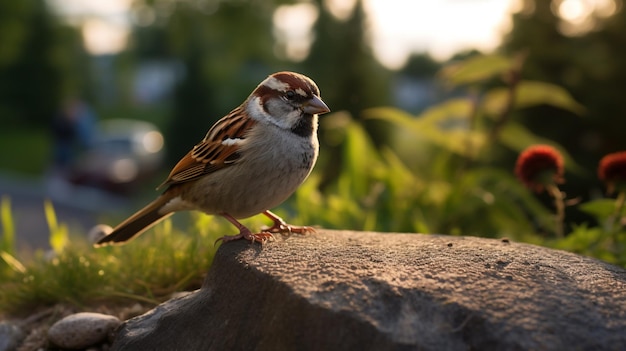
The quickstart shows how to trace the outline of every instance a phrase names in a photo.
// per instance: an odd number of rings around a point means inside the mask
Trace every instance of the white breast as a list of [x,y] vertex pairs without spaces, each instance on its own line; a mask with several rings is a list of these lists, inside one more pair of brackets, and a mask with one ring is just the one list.
[[215,214],[225,212],[237,218],[245,218],[275,207],[286,200],[302,183],[307,177],[315,164],[318,153],[318,143],[316,131],[310,138],[303,138],[276,126],[267,124],[260,128],[255,128],[252,133],[247,136],[240,152],[242,156],[235,164],[200,179],[183,195],[190,202],[198,204],[199,209],[209,214]]

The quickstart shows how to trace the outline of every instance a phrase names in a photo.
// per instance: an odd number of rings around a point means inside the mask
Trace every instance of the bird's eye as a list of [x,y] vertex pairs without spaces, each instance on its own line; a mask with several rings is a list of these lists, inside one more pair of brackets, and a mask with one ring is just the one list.
[[292,99],[294,98],[296,94],[293,90],[290,90],[286,92],[286,96],[288,99]]

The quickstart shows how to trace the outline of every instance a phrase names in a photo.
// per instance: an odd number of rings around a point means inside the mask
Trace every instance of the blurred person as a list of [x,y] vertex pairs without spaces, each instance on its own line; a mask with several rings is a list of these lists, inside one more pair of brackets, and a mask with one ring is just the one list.
[[79,98],[71,98],[66,101],[61,111],[55,118],[52,129],[54,141],[54,147],[53,164],[55,173],[59,172],[62,173],[66,171],[80,152],[91,147],[95,135],[96,115],[88,104]]
[[48,174],[47,181],[47,195],[57,200],[71,198],[73,186],[68,181],[74,162],[80,154],[91,147],[96,133],[96,116],[91,107],[84,101],[79,98],[73,97],[66,100],[61,109],[55,117],[52,126],[53,147],[52,166]]

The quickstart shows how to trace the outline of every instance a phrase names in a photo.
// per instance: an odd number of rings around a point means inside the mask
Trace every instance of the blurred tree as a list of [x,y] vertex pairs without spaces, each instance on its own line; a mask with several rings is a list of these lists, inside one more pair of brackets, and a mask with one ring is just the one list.
[[409,58],[406,63],[401,70],[402,73],[408,76],[419,78],[431,78],[438,72],[441,67],[441,63],[432,58],[428,53],[413,53]]
[[40,123],[48,123],[58,108],[61,97],[62,82],[60,68],[53,51],[55,43],[55,22],[46,5],[45,0],[25,0],[21,1],[0,1],[0,70],[0,115],[15,122]]
[[173,115],[165,132],[171,162],[175,162],[188,151],[190,139],[199,141],[211,124],[242,102],[256,85],[279,64],[273,53],[272,15],[276,6],[284,1],[261,2],[248,0],[212,2],[206,1],[180,1],[173,3],[167,1],[147,0],[135,2],[138,8],[152,7],[156,17],[154,28],[139,28],[134,37],[135,47],[140,49],[140,57],[164,58],[181,62],[184,67],[184,74],[176,89]]
[[[595,156],[602,156],[608,153],[626,149],[626,101],[624,94],[626,87],[626,53],[623,49],[626,44],[626,11],[623,6],[618,6],[619,11],[607,18],[601,18],[596,29],[577,39],[577,47],[572,47],[571,52],[576,66],[570,68],[565,72],[564,83],[589,110],[589,118],[584,121],[583,129],[588,131],[593,125],[593,130],[582,140],[585,148],[593,152]],[[597,163],[599,158],[595,158],[594,167]]]
[[45,0],[25,0],[16,2],[6,1],[0,2],[0,62],[0,115],[14,122],[44,126],[48,126],[60,108],[61,100],[67,97],[90,96],[89,62],[79,29],[60,23],[49,9]]
[[60,24],[56,27],[55,40],[52,50],[52,58],[56,65],[55,69],[60,71],[60,90],[61,98],[80,98],[89,101],[95,102],[94,79],[92,72],[92,60],[84,45],[83,38],[80,30],[73,26]]
[[200,141],[210,124],[218,118],[219,109],[216,109],[216,97],[211,88],[211,75],[208,71],[207,58],[209,50],[208,33],[204,22],[211,20],[191,8],[191,4],[180,4],[174,12],[167,25],[166,30],[168,50],[169,55],[181,61],[184,67],[184,75],[175,90],[173,110],[173,115],[165,132],[168,143],[168,156],[172,164],[188,152],[190,145],[190,139],[193,143]]
[[383,67],[374,57],[367,35],[366,15],[361,0],[356,0],[354,7],[349,15],[345,18],[336,18],[329,9],[330,0],[315,0],[320,10],[320,15],[314,27],[315,39],[311,49],[311,53],[303,63],[303,69],[305,73],[310,74],[321,87],[324,99],[333,111],[346,110],[356,119],[365,108],[390,104],[390,72]]

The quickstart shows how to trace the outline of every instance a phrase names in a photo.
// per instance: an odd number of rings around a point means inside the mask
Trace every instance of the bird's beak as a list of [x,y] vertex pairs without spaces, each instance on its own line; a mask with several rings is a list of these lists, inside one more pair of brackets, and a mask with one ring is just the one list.
[[302,110],[306,113],[309,114],[321,114],[325,113],[330,112],[330,110],[326,104],[318,97],[314,95],[313,97],[303,104]]

